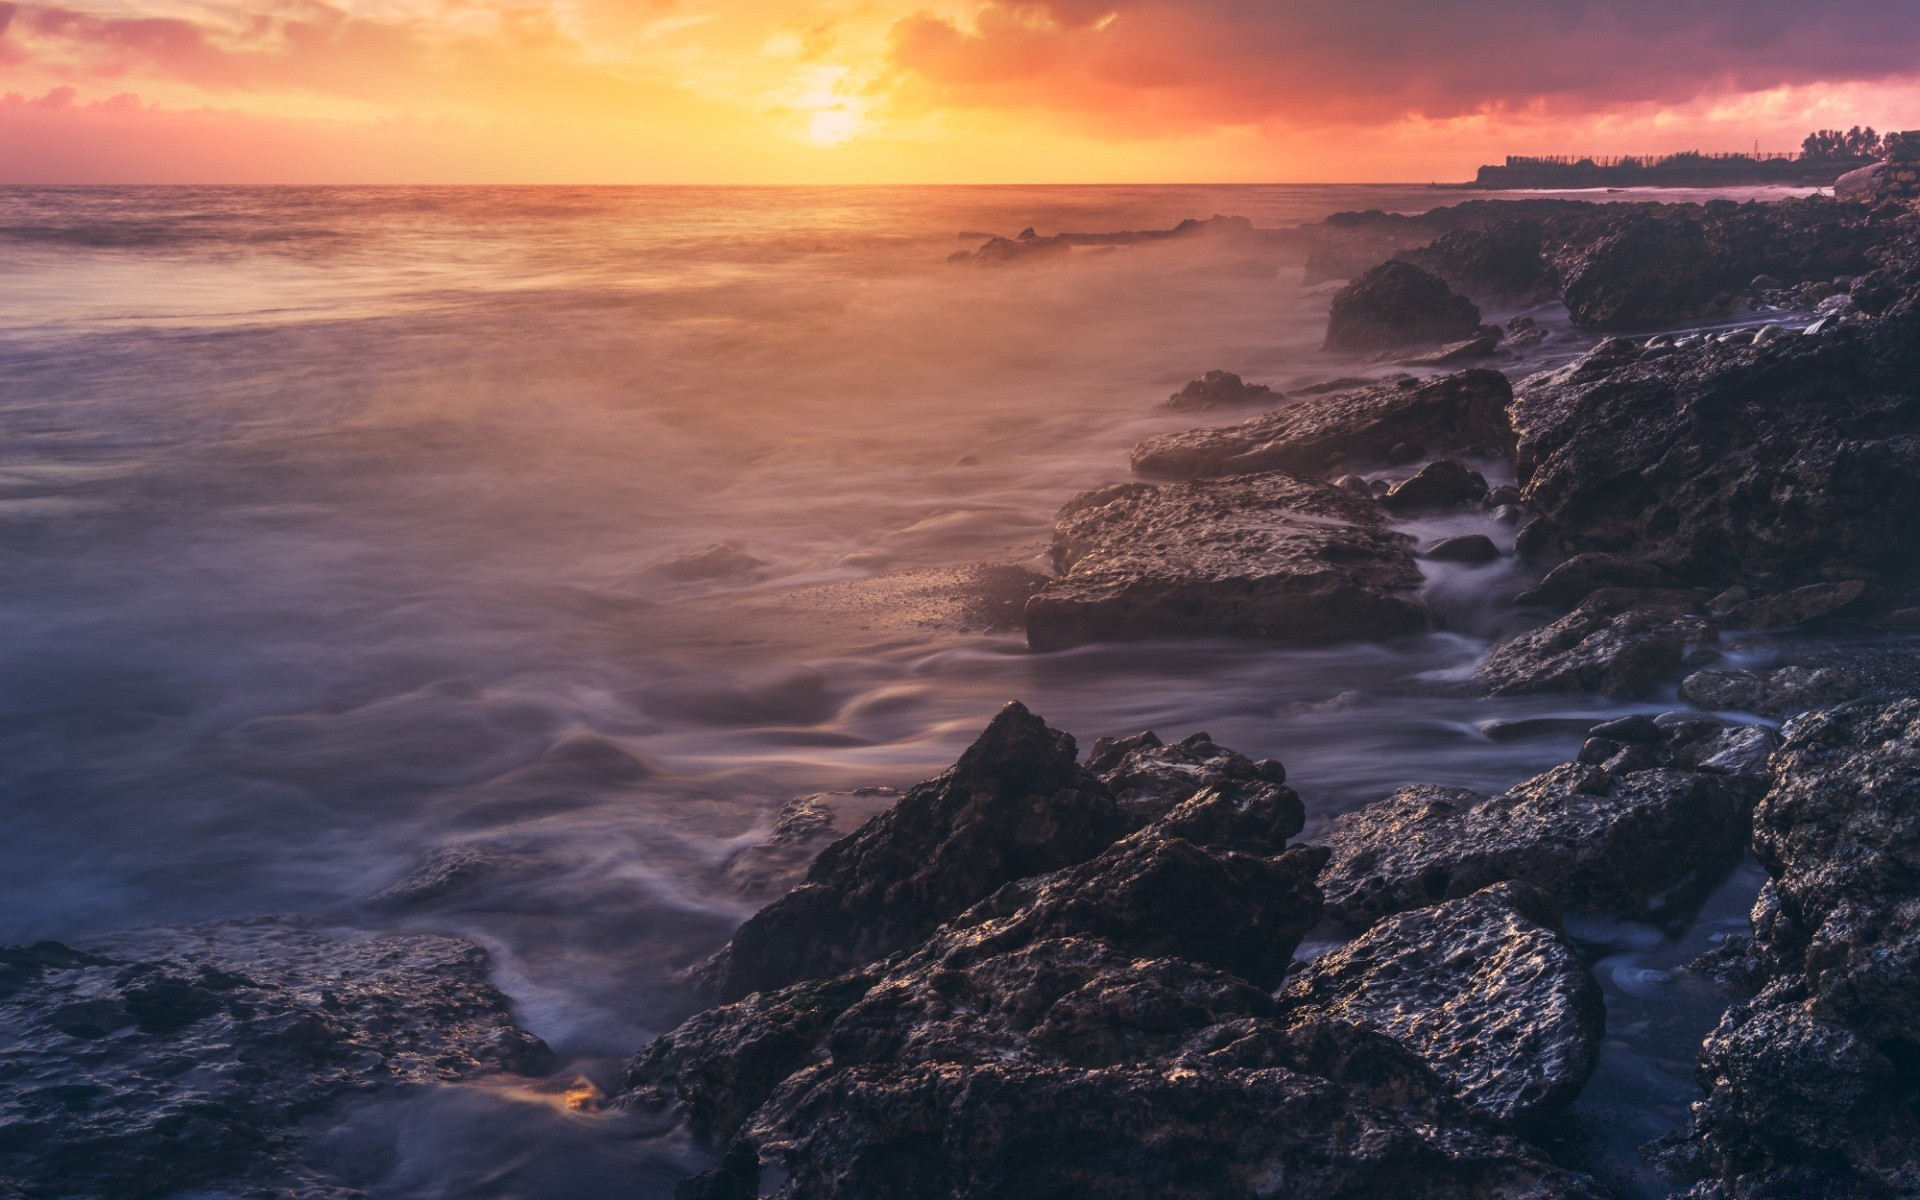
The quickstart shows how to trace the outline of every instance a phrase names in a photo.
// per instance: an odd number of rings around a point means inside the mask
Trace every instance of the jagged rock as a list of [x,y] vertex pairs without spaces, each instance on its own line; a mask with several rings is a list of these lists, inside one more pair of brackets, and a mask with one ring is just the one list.
[[1405,537],[1387,530],[1379,506],[1332,486],[1277,473],[1164,485],[1125,484],[1082,493],[1060,510],[1052,550],[1059,576],[1029,600],[1025,613],[1029,645],[1047,651],[1089,642],[1200,636],[1242,636],[1306,645],[1395,637],[1424,628],[1428,617],[1416,594],[1422,581]]
[[[1274,759],[1252,760],[1230,749],[1218,746],[1204,731],[1172,745],[1165,745],[1151,730],[1122,739],[1103,738],[1096,741],[1085,765],[1110,788],[1129,828],[1140,828],[1161,818],[1186,799],[1206,788],[1227,785],[1285,784],[1285,767]],[[1304,808],[1300,808],[1296,819],[1291,816],[1279,836],[1287,839],[1298,834],[1304,825]]]
[[1728,773],[1728,761],[1702,771],[1703,761],[1741,745],[1706,722],[1670,730],[1659,747],[1594,738],[1605,752],[1599,761],[1564,764],[1493,797],[1464,789],[1417,784],[1334,819],[1319,840],[1333,855],[1320,880],[1328,916],[1351,928],[1365,928],[1381,917],[1460,897],[1506,879],[1527,882],[1563,905],[1638,917],[1685,900],[1742,853],[1747,840],[1748,812],[1763,784],[1755,775]]
[[1487,489],[1484,480],[1464,464],[1455,459],[1442,458],[1428,464],[1411,477],[1393,484],[1381,501],[1390,509],[1399,512],[1446,508],[1477,501],[1486,495]]
[[428,903],[461,890],[489,875],[509,860],[503,854],[478,846],[445,846],[433,851],[403,877],[368,899],[376,907],[405,908]]
[[1836,613],[1858,601],[1868,589],[1864,581],[1854,580],[1835,583],[1812,584],[1783,593],[1743,602],[1732,607],[1722,617],[1722,624],[1734,629],[1769,629],[1793,626]]
[[1107,846],[1122,829],[1120,814],[1105,786],[1078,766],[1073,738],[1047,726],[1018,703],[1010,703],[948,772],[909,791],[899,802],[820,854],[801,885],[748,920],[723,950],[701,969],[702,983],[723,1001],[860,966],[921,941],[938,926],[1007,882],[1091,857]]
[[722,877],[733,892],[764,902],[785,893],[798,883],[821,851],[844,835],[830,801],[866,809],[886,806],[900,795],[894,788],[861,788],[847,794],[817,794],[799,797],[783,805],[766,840],[743,847],[729,857],[722,869]]
[[1534,318],[1522,316],[1517,316],[1507,321],[1505,343],[1512,348],[1523,348],[1536,345],[1545,340],[1547,335]]
[[1631,344],[1606,343],[1577,364],[1523,381],[1511,410],[1519,441],[1517,464],[1534,521],[1520,534],[1523,553],[1561,557],[1599,550],[1659,566],[1675,583],[1720,588],[1741,582],[1779,588],[1866,577],[1870,571],[1909,585],[1920,571],[1920,404],[1920,306],[1908,296],[1873,323],[1756,347],[1700,348],[1642,362]]
[[1379,1029],[1420,1055],[1466,1104],[1506,1127],[1535,1131],[1572,1102],[1593,1072],[1606,1022],[1601,990],[1559,928],[1555,905],[1526,884],[1497,883],[1468,896],[1382,920],[1358,939],[1313,961],[1289,981],[1283,996],[1289,1002],[1314,1005],[1320,1013]]
[[1690,648],[1714,638],[1712,626],[1693,611],[1706,598],[1702,593],[1663,589],[1607,588],[1590,594],[1574,611],[1541,628],[1520,635],[1495,647],[1475,673],[1476,684],[1493,695],[1593,691],[1616,697],[1640,697],[1680,671]]
[[1472,338],[1447,344],[1426,353],[1395,359],[1400,365],[1425,367],[1461,365],[1495,356],[1502,336],[1499,330],[1489,327],[1491,331]]
[[146,930],[99,940],[77,949],[49,942],[0,949],[0,1027],[7,1031],[0,1061],[0,1172],[32,1196],[123,1198],[221,1189],[227,1179],[291,1194],[313,1178],[301,1161],[299,1123],[340,1097],[390,1086],[451,1080],[488,1072],[530,1072],[545,1066],[546,1046],[514,1025],[507,999],[487,981],[488,957],[479,947],[455,937],[329,930],[303,922],[266,918],[190,928]]
[[1210,408],[1270,402],[1278,397],[1269,386],[1245,383],[1239,375],[1221,370],[1210,370],[1198,379],[1191,381],[1168,398],[1167,407],[1177,411],[1201,410]]
[[1389,382],[1300,398],[1281,409],[1232,426],[1190,430],[1146,439],[1134,448],[1130,461],[1137,472],[1165,477],[1194,478],[1283,470],[1304,475],[1322,475],[1342,462],[1389,461],[1394,447],[1414,440],[1436,453],[1511,453],[1513,442],[1506,411],[1513,393],[1504,375],[1492,370],[1473,370],[1417,382]]
[[1754,851],[1771,878],[1754,911],[1754,957],[1773,976],[1755,1000],[1732,1007],[1702,1047],[1698,1073],[1707,1097],[1694,1106],[1691,1131],[1666,1147],[1668,1164],[1684,1177],[1700,1180],[1692,1193],[1703,1198],[1820,1194],[1851,1197],[1911,1195],[1920,1184],[1920,1125],[1911,1102],[1920,1074],[1914,1048],[1920,1045],[1920,701],[1903,700],[1888,704],[1855,703],[1795,720],[1773,760],[1776,781],[1755,810]]
[[1489,226],[1451,231],[1420,250],[1403,251],[1397,256],[1439,277],[1452,288],[1471,297],[1517,304],[1551,295],[1551,278],[1544,254],[1542,222],[1524,217],[1497,221]]
[[1612,554],[1590,552],[1577,555],[1550,570],[1536,587],[1520,598],[1526,602],[1562,607],[1573,607],[1595,591],[1605,588],[1658,588],[1665,583],[1665,574],[1659,567]]
[[1853,677],[1841,669],[1791,666],[1768,671],[1706,670],[1689,675],[1680,686],[1680,698],[1703,709],[1744,711],[1775,718],[1843,702],[1859,694],[1859,685]]
[[1441,278],[1408,263],[1391,260],[1367,270],[1333,297],[1326,340],[1328,350],[1371,351],[1429,342],[1454,342],[1474,338],[1481,320],[1478,308],[1467,298],[1453,293]]
[[730,543],[720,542],[700,549],[677,554],[656,562],[647,568],[646,574],[652,577],[681,582],[753,577],[763,572],[767,564]]

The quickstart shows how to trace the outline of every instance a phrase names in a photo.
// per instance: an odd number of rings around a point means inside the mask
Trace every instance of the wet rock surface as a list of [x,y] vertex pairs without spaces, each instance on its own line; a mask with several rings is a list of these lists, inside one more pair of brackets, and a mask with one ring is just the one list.
[[1572,613],[1493,648],[1476,672],[1475,684],[1494,695],[1590,691],[1617,697],[1642,697],[1678,674],[1690,650],[1717,636],[1710,622],[1695,610],[1707,599],[1703,592],[1623,588],[1594,591]]
[[1237,374],[1221,370],[1210,370],[1198,379],[1193,380],[1169,397],[1166,407],[1176,411],[1191,411],[1271,402],[1280,398],[1271,388],[1265,385],[1247,383]]
[[1689,675],[1680,686],[1680,698],[1703,709],[1740,711],[1778,718],[1851,700],[1860,692],[1859,683],[1853,676],[1838,668],[1789,666],[1768,671],[1706,670]]
[[1473,302],[1453,292],[1442,279],[1409,263],[1391,260],[1367,270],[1333,297],[1325,346],[1330,350],[1373,351],[1427,343],[1450,343],[1475,337],[1481,316]]
[[1507,1128],[1537,1129],[1573,1101],[1594,1070],[1605,1025],[1605,1005],[1597,983],[1559,928],[1555,904],[1529,886],[1508,881],[1458,899],[1381,920],[1358,939],[1313,961],[1286,984],[1285,999],[1387,1033],[1425,1060],[1466,1104]]
[[1511,453],[1513,441],[1506,413],[1513,392],[1504,375],[1490,370],[1472,370],[1429,380],[1384,383],[1300,398],[1283,408],[1232,426],[1198,429],[1148,438],[1132,450],[1132,468],[1143,474],[1176,478],[1201,478],[1276,470],[1311,476],[1331,473],[1344,464],[1385,463],[1400,444],[1417,443],[1433,453]]
[[304,1179],[299,1122],[345,1096],[497,1072],[527,1073],[545,1067],[547,1047],[515,1025],[507,1000],[487,979],[488,956],[462,939],[429,935],[374,935],[289,920],[257,919],[200,927],[138,931],[75,948],[49,942],[0,949],[0,1024],[8,1036],[0,1055],[0,1175],[32,1196],[117,1197],[186,1193],[245,1176],[249,1186],[296,1190]]
[[1104,848],[1122,831],[1120,814],[1105,786],[1077,765],[1075,742],[1014,703],[1007,706],[948,773],[913,788],[895,805],[818,855],[801,885],[745,922],[724,949],[700,969],[702,984],[716,999],[727,1000],[864,965],[918,942],[940,925],[1007,882],[1090,857]]
[[[1424,950],[1410,928],[1394,943],[1384,931],[1343,976],[1329,962],[1323,995],[1271,995],[1322,907],[1314,880],[1327,852],[1288,845],[1303,811],[1277,764],[1253,763],[1199,735],[1169,746],[1143,734],[1099,744],[1091,760],[1140,826],[1085,862],[1008,883],[913,947],[869,968],[754,995],[696,1016],[634,1058],[619,1105],[674,1114],[726,1149],[717,1167],[681,1185],[681,1197],[1070,1195],[1258,1197],[1284,1181],[1289,1196],[1598,1197],[1594,1187],[1500,1130],[1539,1107],[1534,1081],[1556,1098],[1568,1062],[1440,1056],[1449,1039],[1439,1026],[1407,1026],[1390,1037],[1384,1011],[1353,1012],[1352,976],[1400,962],[1408,988],[1426,987],[1470,1041],[1475,1013],[1505,981],[1539,1027],[1578,986],[1560,977],[1555,935],[1523,915],[1518,892],[1492,892],[1440,917]],[[1481,968],[1445,958],[1447,938],[1468,942]],[[1530,957],[1542,966],[1529,982],[1519,967]]]
[[1653,916],[1668,904],[1682,906],[1742,854],[1747,840],[1750,808],[1764,787],[1748,743],[1746,734],[1702,721],[1659,731],[1657,743],[1631,733],[1620,739],[1594,736],[1577,762],[1564,764],[1492,797],[1466,789],[1416,784],[1331,821],[1319,840],[1333,855],[1320,880],[1328,916],[1351,928],[1364,929],[1386,916],[1469,895],[1508,879],[1532,885],[1557,904],[1633,917]]
[[1774,763],[1776,782],[1755,811],[1754,850],[1771,878],[1754,910],[1753,968],[1766,982],[1755,999],[1732,1007],[1702,1047],[1698,1073],[1707,1097],[1694,1106],[1691,1132],[1665,1146],[1666,1162],[1703,1198],[1794,1195],[1909,1196],[1920,1183],[1920,1127],[1911,1100],[1920,1077],[1920,859],[1920,702],[1903,700],[1889,704],[1860,702],[1805,716],[1790,724]]
[[1091,642],[1198,636],[1242,636],[1300,645],[1390,638],[1424,629],[1428,617],[1416,594],[1422,580],[1407,537],[1387,530],[1379,505],[1329,485],[1276,472],[1168,485],[1126,484],[1086,492],[1070,501],[1058,515],[1052,553],[1059,575],[1028,602],[1025,619],[1029,645],[1040,651]]

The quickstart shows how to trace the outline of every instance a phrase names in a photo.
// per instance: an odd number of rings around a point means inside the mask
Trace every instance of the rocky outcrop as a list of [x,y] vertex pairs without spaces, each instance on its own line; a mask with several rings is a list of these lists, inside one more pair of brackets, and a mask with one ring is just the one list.
[[1465,897],[1384,919],[1356,940],[1317,959],[1288,981],[1285,1000],[1314,1006],[1318,1013],[1377,1029],[1414,1050],[1467,1105],[1509,1128],[1538,1129],[1572,1102],[1594,1070],[1605,1025],[1604,1002],[1598,985],[1560,930],[1555,905],[1526,884],[1499,883]]
[[1281,409],[1232,426],[1191,430],[1147,439],[1133,449],[1132,468],[1144,474],[1177,478],[1203,478],[1276,470],[1311,476],[1330,474],[1347,464],[1392,462],[1395,448],[1413,444],[1423,453],[1511,453],[1514,444],[1506,410],[1513,393],[1505,376],[1493,370],[1471,370],[1435,379],[1397,381],[1300,398]]
[[938,926],[1008,882],[1091,857],[1121,832],[1120,814],[1105,786],[1078,766],[1074,742],[1015,703],[1007,705],[948,773],[913,788],[893,806],[820,854],[799,887],[750,918],[699,974],[708,993],[724,1001],[807,979],[836,975],[920,942]]
[[1425,343],[1457,342],[1474,337],[1480,324],[1480,312],[1472,301],[1451,291],[1442,279],[1409,263],[1392,259],[1365,272],[1333,296],[1325,348],[1344,351],[1375,351]]
[[1542,627],[1517,636],[1493,648],[1475,673],[1476,685],[1493,695],[1591,691],[1614,697],[1641,697],[1679,673],[1690,649],[1714,639],[1716,631],[1698,610],[1707,598],[1704,592],[1667,589],[1608,588],[1591,593],[1574,611]]
[[[1460,1101],[1470,1078],[1477,1099],[1531,1094],[1517,1072],[1557,1081],[1562,1067],[1489,1057],[1440,1073],[1381,1027],[1383,1014],[1340,1016],[1330,1006],[1358,1002],[1340,982],[1323,998],[1271,995],[1322,906],[1313,881],[1326,852],[1285,844],[1302,819],[1299,799],[1278,782],[1279,764],[1257,765],[1198,736],[1169,747],[1144,735],[1101,745],[1092,761],[1141,813],[1161,814],[1087,861],[1006,885],[905,953],[834,980],[771,991],[699,1015],[645,1049],[630,1065],[619,1106],[674,1113],[726,1149],[717,1167],[681,1185],[681,1197],[876,1197],[1050,1195],[1252,1197],[1272,1194],[1276,1179],[1300,1200],[1386,1194],[1459,1200],[1489,1195],[1598,1200],[1594,1188],[1498,1130],[1489,1111]],[[1519,988],[1518,956],[1552,949],[1514,912],[1505,935],[1494,919],[1460,929],[1437,926],[1424,954],[1406,937],[1399,961],[1464,1016],[1502,980]],[[1477,972],[1446,961],[1443,938],[1468,939],[1492,970]],[[1538,1018],[1554,1011],[1557,958],[1526,996]],[[1198,780],[1206,785],[1161,811],[1163,798]]]
[[1387,529],[1379,505],[1329,485],[1276,472],[1167,485],[1123,484],[1083,493],[1061,508],[1051,553],[1060,575],[1029,600],[1025,616],[1029,643],[1035,650],[1052,650],[1089,642],[1201,636],[1241,636],[1301,645],[1390,638],[1424,629],[1428,617],[1416,594],[1422,582],[1408,539]]
[[0,1175],[35,1196],[116,1198],[219,1190],[244,1176],[247,1188],[302,1194],[312,1178],[301,1164],[299,1124],[341,1097],[492,1072],[529,1072],[545,1066],[546,1046],[515,1026],[507,999],[487,981],[488,958],[480,948],[459,938],[336,931],[291,920],[257,919],[193,928],[148,930],[101,940],[78,949],[51,942],[0,948],[0,1025],[6,1029],[5,1065],[0,1077]]
[[[1122,739],[1100,738],[1089,752],[1086,767],[1109,787],[1130,829],[1140,828],[1167,815],[1175,806],[1206,788],[1225,786],[1247,787],[1284,784],[1287,776],[1283,764],[1271,759],[1254,760],[1217,744],[1203,731],[1168,746],[1151,730]],[[1304,808],[1290,809],[1276,827],[1276,835],[1283,840],[1297,835],[1304,826]]]
[[1486,226],[1449,232],[1423,248],[1401,252],[1396,256],[1438,277],[1456,291],[1473,298],[1516,304],[1530,302],[1552,295],[1553,279],[1545,255],[1543,226],[1540,220],[1522,217],[1500,220]]
[[1637,347],[1616,338],[1571,367],[1523,381],[1511,410],[1519,440],[1517,460],[1527,508],[1537,517],[1520,536],[1522,551],[1551,558],[1603,551],[1657,566],[1675,583],[1720,588],[1740,583],[1770,590],[1861,580],[1910,583],[1920,557],[1920,416],[1920,315],[1911,296],[1873,322],[1760,346],[1696,347],[1645,360]]
[[1920,1184],[1920,1129],[1911,1098],[1920,1082],[1920,799],[1920,700],[1883,704],[1856,703],[1796,720],[1774,760],[1777,779],[1755,811],[1754,850],[1771,879],[1754,911],[1754,957],[1770,980],[1755,999],[1732,1007],[1702,1048],[1698,1073],[1707,1096],[1694,1106],[1691,1133],[1666,1147],[1670,1167],[1698,1181],[1691,1195],[1706,1198],[1789,1195],[1888,1196],[1912,1194]]
[[1166,407],[1175,411],[1190,411],[1214,408],[1269,403],[1281,397],[1266,385],[1248,384],[1239,375],[1221,370],[1210,370],[1198,379],[1193,380],[1169,397]]
[[1690,675],[1680,684],[1680,698],[1702,709],[1739,711],[1777,718],[1844,702],[1859,694],[1859,684],[1850,674],[1838,668],[1789,666],[1767,671],[1727,670],[1703,670]]
[[1466,896],[1503,880],[1527,882],[1561,905],[1634,917],[1646,917],[1666,905],[1683,904],[1741,854],[1746,844],[1749,809],[1764,785],[1751,771],[1764,769],[1764,756],[1740,755],[1746,734],[1701,721],[1647,734],[1621,731],[1626,740],[1595,736],[1582,751],[1581,761],[1562,765],[1493,797],[1464,789],[1417,784],[1333,820],[1319,839],[1333,854],[1321,881],[1328,916],[1352,928],[1366,928],[1383,917]]

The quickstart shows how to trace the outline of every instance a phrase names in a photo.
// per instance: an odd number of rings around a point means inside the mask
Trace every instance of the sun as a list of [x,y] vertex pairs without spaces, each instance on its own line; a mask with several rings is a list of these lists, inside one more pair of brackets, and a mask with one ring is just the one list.
[[859,133],[864,122],[860,114],[845,107],[835,107],[816,111],[809,120],[808,135],[814,143],[825,146],[834,146],[844,143]]

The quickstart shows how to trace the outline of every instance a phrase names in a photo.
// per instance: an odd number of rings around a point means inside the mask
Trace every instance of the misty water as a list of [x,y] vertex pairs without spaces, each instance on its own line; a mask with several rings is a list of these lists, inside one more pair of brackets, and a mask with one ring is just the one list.
[[[1016,697],[1081,741],[1150,728],[1282,759],[1314,822],[1414,781],[1500,789],[1574,754],[1576,732],[1489,738],[1489,722],[1663,710],[1572,697],[1492,701],[1454,694],[1490,641],[1524,621],[1504,602],[1529,582],[1520,567],[1427,567],[1441,630],[1396,644],[1297,651],[1236,642],[1156,642],[1040,655],[951,601],[955,568],[985,562],[1042,568],[1054,510],[1077,490],[1127,477],[1126,450],[1142,436],[1211,420],[1163,410],[1169,391],[1216,366],[1285,388],[1357,369],[1318,350],[1330,290],[1275,256],[1189,240],[985,270],[945,262],[987,234],[1161,228],[1221,211],[1280,227],[1359,207],[1417,212],[1467,195],[1415,187],[921,189],[9,189],[0,201],[0,940],[75,940],[133,926],[285,911],[355,926],[459,932],[494,952],[498,981],[564,1064],[551,1080],[451,1085],[318,1119],[314,1154],[377,1197],[665,1195],[702,1151],[594,1106],[628,1054],[689,1011],[682,975],[755,907],[724,870],[796,795],[909,784],[943,770],[1003,701]],[[1684,930],[1574,921],[1612,1004],[1604,1067],[1555,1143],[1572,1162],[1658,1195],[1634,1148],[1684,1119],[1694,1049],[1725,997],[1669,970],[1743,923],[1759,875],[1745,867]],[[427,856],[461,846],[487,854],[491,869],[437,901],[401,911],[369,901]],[[663,558],[724,540],[765,564],[746,576],[687,582],[649,570]],[[1510,548],[1512,529],[1464,513],[1405,525],[1421,539],[1484,530]],[[1585,348],[1553,308],[1542,363]],[[885,799],[840,800],[843,828]]]

